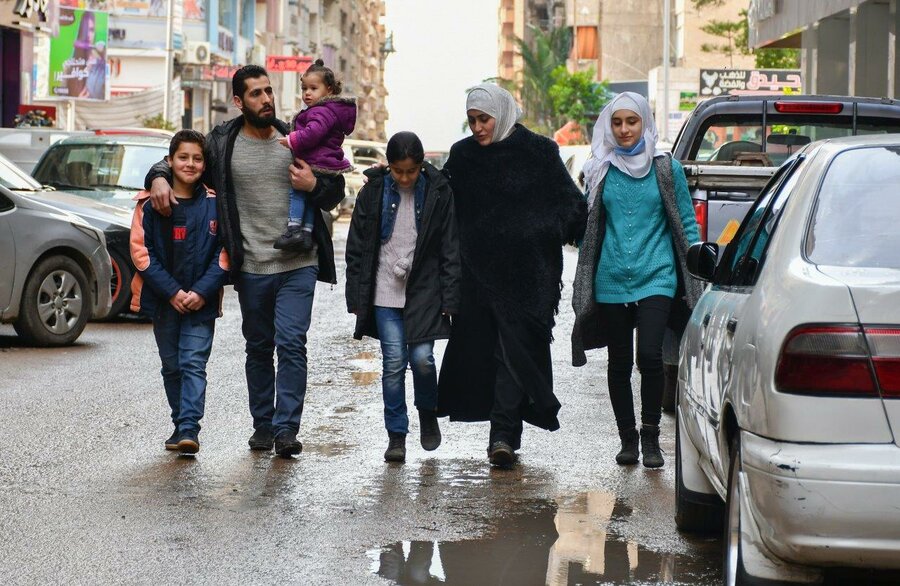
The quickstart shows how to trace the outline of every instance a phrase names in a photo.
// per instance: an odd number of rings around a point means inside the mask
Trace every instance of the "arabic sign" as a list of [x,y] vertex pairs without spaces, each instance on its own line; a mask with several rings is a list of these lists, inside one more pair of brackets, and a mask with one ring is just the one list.
[[60,28],[59,35],[50,41],[48,96],[78,99],[107,100],[109,92],[107,56],[106,51],[108,40],[108,13],[62,8],[59,17]]
[[[133,15],[166,17],[167,2],[163,0],[111,0],[115,13]],[[205,20],[207,0],[183,0],[182,18],[188,20]],[[173,11],[173,17],[177,18],[177,6]],[[64,1],[77,2],[86,0],[61,0]]]
[[0,0],[0,26],[15,28],[21,30],[28,30],[32,27],[39,27],[53,35],[57,34],[58,6],[55,0]]
[[700,69],[700,97],[705,98],[728,94],[739,95],[765,95],[791,93],[799,93],[802,89],[801,74],[799,70],[781,69],[761,70],[713,69]]
[[308,56],[268,56],[266,60],[266,68],[269,73],[278,72],[293,72],[304,73],[308,69],[312,62],[312,58]]

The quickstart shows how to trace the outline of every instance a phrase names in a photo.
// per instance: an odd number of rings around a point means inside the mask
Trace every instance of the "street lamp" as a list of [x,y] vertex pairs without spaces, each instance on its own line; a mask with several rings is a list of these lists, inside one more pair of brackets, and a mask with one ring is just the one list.
[[382,56],[386,58],[391,53],[395,52],[393,41],[393,32],[391,32],[385,39],[379,50]]

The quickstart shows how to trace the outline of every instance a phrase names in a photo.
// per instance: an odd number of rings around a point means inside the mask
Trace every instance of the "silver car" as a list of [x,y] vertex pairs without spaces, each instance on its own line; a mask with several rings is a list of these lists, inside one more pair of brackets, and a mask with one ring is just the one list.
[[71,344],[80,336],[88,320],[106,317],[110,310],[110,293],[111,265],[103,233],[78,217],[14,191],[21,178],[0,176],[0,322],[13,324],[15,330],[27,343],[39,346],[58,346]]
[[810,144],[781,167],[759,196],[720,259],[716,243],[697,243],[689,250],[688,267],[694,276],[712,282],[695,308],[682,340],[676,430],[676,522],[682,530],[708,531],[724,527],[724,583],[728,585],[767,582],[819,583],[839,567],[898,572],[900,566],[900,274],[900,134],[836,139]]

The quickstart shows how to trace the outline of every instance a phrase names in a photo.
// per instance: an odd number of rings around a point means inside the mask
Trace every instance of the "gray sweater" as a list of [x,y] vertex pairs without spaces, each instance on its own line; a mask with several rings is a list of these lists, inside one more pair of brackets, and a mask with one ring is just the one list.
[[374,299],[374,306],[397,308],[405,308],[407,279],[398,277],[393,270],[399,259],[405,259],[410,269],[413,261],[417,237],[417,230],[415,220],[415,198],[413,190],[399,188],[400,200],[392,234],[388,241],[383,243],[380,249],[376,277],[376,283]]
[[248,273],[269,275],[317,265],[316,250],[304,253],[273,249],[273,244],[285,229],[288,215],[290,180],[288,168],[293,159],[291,151],[277,143],[281,133],[275,132],[270,139],[262,140],[247,136],[241,131],[236,138],[231,163],[236,205],[240,219],[240,225],[245,253],[245,258],[241,270]]

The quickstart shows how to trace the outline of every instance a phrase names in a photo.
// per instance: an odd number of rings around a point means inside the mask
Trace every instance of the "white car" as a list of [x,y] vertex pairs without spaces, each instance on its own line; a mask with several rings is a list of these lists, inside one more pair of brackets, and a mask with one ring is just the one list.
[[900,569],[900,135],[869,135],[812,143],[783,165],[763,191],[722,256],[712,242],[693,245],[687,263],[692,274],[711,283],[694,310],[681,344],[676,432],[676,524],[684,531],[709,531],[724,527],[724,583],[817,583],[839,569],[866,568],[893,573]]

